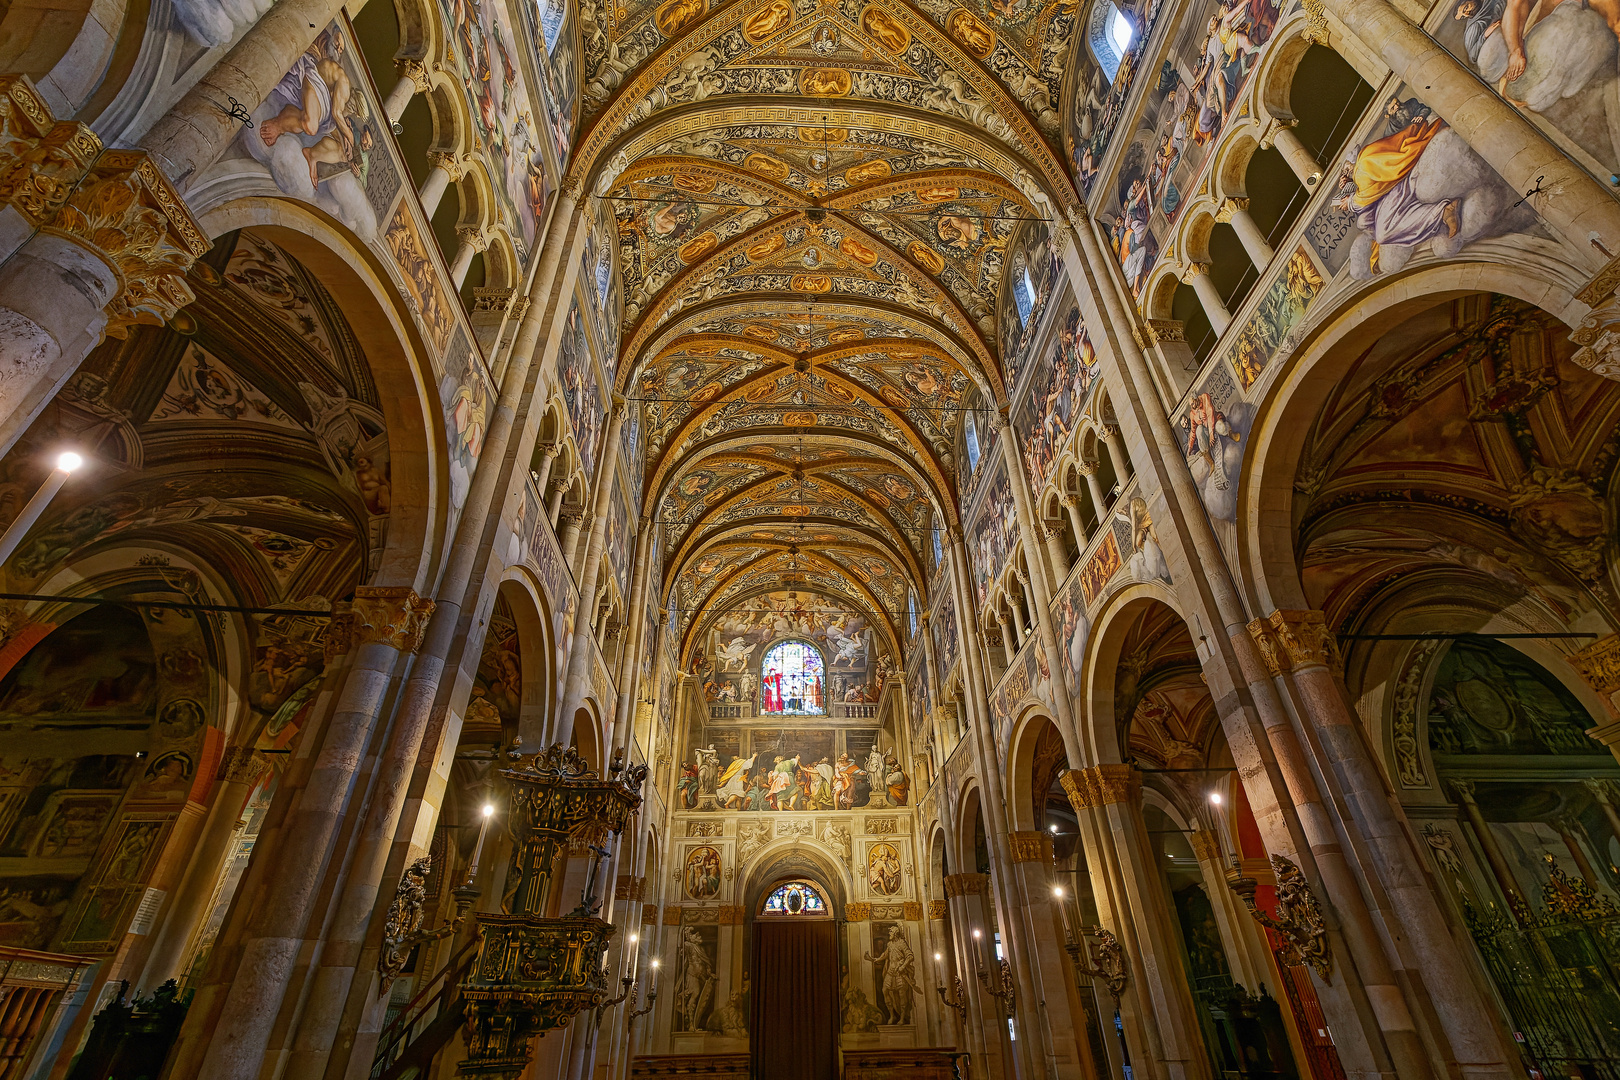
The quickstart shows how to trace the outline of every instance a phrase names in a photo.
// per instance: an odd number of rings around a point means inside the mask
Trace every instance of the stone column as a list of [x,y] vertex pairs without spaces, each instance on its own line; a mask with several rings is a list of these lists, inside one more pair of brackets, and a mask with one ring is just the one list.
[[[1323,784],[1337,784],[1335,803],[1344,802],[1343,827],[1354,835],[1386,895],[1390,921],[1403,931],[1412,954],[1405,964],[1407,977],[1422,987],[1439,1020],[1464,1076],[1503,1076],[1509,1070],[1509,1052],[1488,1017],[1491,1006],[1478,993],[1469,963],[1464,959],[1435,898],[1406,823],[1399,816],[1385,780],[1366,745],[1358,720],[1337,680],[1338,650],[1320,611],[1277,611],[1249,626],[1275,677],[1285,672],[1298,692],[1301,739],[1322,758]],[[1418,1060],[1423,1051],[1402,991],[1392,985],[1387,1000],[1372,1000],[1392,1049],[1410,1039],[1413,1045],[1405,1051]]]
[[[1200,367],[1191,349],[1186,342],[1184,325],[1180,320],[1166,319],[1143,319],[1141,324],[1132,328],[1131,335],[1146,359],[1152,362],[1150,376],[1160,402],[1165,403],[1175,402],[1184,396]],[[1170,406],[1162,405],[1167,411]]]
[[1073,532],[1076,538],[1078,550],[1083,554],[1089,541],[1080,512],[1080,504],[1078,496],[1072,493],[1066,493],[1060,498],[1068,514]]
[[[962,1030],[973,1067],[982,1070],[995,1080],[1000,1080],[1016,1073],[1006,1059],[1006,1028],[1004,1014],[978,981],[976,972],[983,964],[983,939],[974,940],[972,932],[975,927],[983,931],[988,924],[984,911],[985,897],[990,887],[989,874],[959,873],[943,878],[953,932],[954,962],[947,974],[962,979],[966,1015],[957,1014],[958,1030]],[[946,985],[948,996],[953,987]]]
[[[1537,187],[1559,194],[1532,200],[1531,205],[1548,227],[1562,238],[1568,255],[1596,269],[1607,260],[1590,241],[1595,238],[1606,251],[1620,251],[1620,206],[1609,191],[1538,131],[1532,121],[1488,86],[1474,71],[1386,0],[1323,0],[1322,7],[1386,63],[1393,73],[1418,90],[1417,95],[1521,195]],[[1603,293],[1613,293],[1613,281]]]
[[[542,498],[546,498],[547,487],[553,467],[561,449],[561,442],[554,441],[544,445],[541,454],[541,465],[534,478],[537,491]],[[548,502],[545,509],[548,518],[552,518],[555,512],[553,506]],[[560,501],[561,494],[559,490],[555,500]]]
[[[395,65],[400,77],[384,102],[384,112],[390,125],[397,125],[410,102],[416,94],[427,93],[431,88],[431,78],[428,69],[416,59],[396,60]],[[395,134],[402,133],[400,128]]]
[[1094,510],[1098,519],[1099,528],[1106,528],[1107,514],[1110,506],[1104,499],[1097,477],[1098,466],[1096,462],[1088,461],[1083,461],[1076,467],[1084,479],[1093,502]]
[[[569,486],[566,479],[551,479],[550,484],[550,490],[547,496],[546,514],[555,532],[560,529],[561,522],[560,517],[564,496]],[[559,548],[561,551],[560,537],[559,535]]]
[[455,288],[460,289],[464,283],[474,256],[487,248],[487,240],[477,227],[463,227],[456,230],[459,243],[449,270]]
[[[972,651],[964,648],[964,655],[974,657],[968,663],[969,701],[979,713],[979,721],[971,726],[984,786],[981,804],[993,868],[997,871],[991,883],[995,886],[1004,950],[1013,971],[1017,988],[1013,1013],[1018,1031],[1025,1033],[1010,1046],[1019,1076],[1036,1076],[1030,1035],[1038,1030],[1035,994],[1027,942],[1012,899],[1010,876],[1011,861],[1006,850],[1008,831],[1002,775],[995,742],[994,722],[988,707],[988,685]],[[959,611],[963,612],[963,633],[971,635],[978,632],[977,612],[967,601],[971,594],[966,549],[959,533],[952,536],[951,573]]]
[[196,1033],[209,1041],[200,1074],[221,1080],[254,1080],[264,1060],[283,994],[297,964],[306,929],[341,820],[347,812],[355,776],[375,726],[392,675],[402,655],[418,650],[432,605],[407,587],[359,586],[352,605],[356,656],[299,804],[289,816],[276,858],[281,871],[266,878],[243,943],[240,961],[220,1015],[212,1031]]
[[[617,480],[617,466],[621,447],[620,432],[629,406],[623,395],[615,393],[600,445],[602,449],[595,483],[591,525],[578,578],[581,600],[594,600],[598,592],[611,492]],[[576,629],[570,653],[557,722],[551,741],[568,743],[573,733],[574,715],[590,690],[591,654],[590,640],[591,612],[582,610],[576,618]]]
[[1001,606],[997,607],[995,614],[1002,627],[1004,638],[1010,625],[1012,632],[1012,640],[1015,644],[1009,655],[1009,659],[1014,656],[1022,649],[1025,637],[1021,619],[1009,596],[1006,600],[1006,605],[1009,610],[1010,620],[1003,618]]
[[1014,832],[1010,838],[1014,872],[1019,879],[1031,935],[1035,982],[1041,998],[1044,1036],[1049,1039],[1054,1068],[1046,1074],[1054,1080],[1076,1080],[1089,1074],[1084,1071],[1086,1058],[1081,1049],[1082,1034],[1075,1029],[1073,1010],[1062,1006],[1068,1005],[1070,984],[1064,947],[1063,928],[1054,893],[1052,838],[1041,830]]
[[[382,890],[400,878],[410,857],[424,853],[419,831],[430,836],[438,803],[429,785],[443,782],[444,773],[434,771],[444,745],[455,746],[461,721],[451,708],[460,680],[444,677],[446,670],[466,674],[468,650],[475,666],[483,640],[472,624],[485,601],[484,567],[497,530],[504,528],[499,508],[519,466],[513,447],[520,407],[531,400],[527,376],[536,359],[540,334],[553,319],[549,304],[536,303],[527,308],[489,420],[480,467],[474,473],[440,581],[438,605],[425,625],[426,644],[400,693],[391,732],[378,757],[373,792],[354,836],[352,867],[340,889],[326,926],[322,927],[323,948],[292,1028],[294,1035],[286,1074],[337,1080],[356,1071],[367,1073],[387,1002],[376,994],[384,917],[393,896]],[[583,228],[573,213],[574,195],[566,186],[556,210],[557,219],[532,272],[530,293],[548,296]]]
[[[562,531],[559,541],[560,552],[565,563],[573,568],[575,561],[574,556],[585,513],[583,506],[571,506],[563,503],[557,515],[562,522]],[[582,609],[584,600],[582,595],[581,601]]]
[[234,855],[234,842],[244,805],[267,769],[262,758],[250,747],[232,746],[224,750],[208,812],[190,860],[166,912],[141,975],[135,982],[138,987],[150,988],[184,974],[183,965],[194,937],[209,913],[209,905],[224,864]]
[[195,176],[217,160],[241,129],[232,114],[232,98],[252,110],[261,105],[270,88],[276,86],[315,39],[345,8],[344,0],[281,0],[256,22],[230,50],[140,139],[140,148],[151,153],[161,166],[164,174],[182,193],[188,189]]
[[1474,781],[1453,779],[1449,783],[1475,834],[1492,874],[1505,897],[1511,913],[1517,921],[1523,922],[1530,909],[1516,881],[1510,865],[1475,800],[1475,785]]
[[643,641],[646,622],[645,611],[654,571],[650,565],[651,539],[655,526],[654,518],[645,518],[637,541],[628,602],[625,617],[627,624],[625,646],[622,651],[616,681],[619,693],[611,742],[616,749],[628,749],[633,735],[636,703],[639,699],[642,668],[642,654],[649,644]]
[[1166,1080],[1208,1080],[1210,1068],[1189,986],[1180,963],[1175,921],[1159,865],[1155,862],[1141,813],[1141,773],[1127,764],[1101,764],[1087,769],[1066,771],[1060,779],[1078,815],[1091,814],[1108,838],[1108,850],[1097,851],[1099,866],[1092,870],[1112,878],[1104,892],[1128,904],[1129,917],[1115,909],[1116,934],[1129,954],[1131,987],[1153,1020],[1145,1033],[1149,1044],[1132,1050],[1135,1061],[1151,1054]]
[[1209,275],[1210,263],[1191,263],[1187,269],[1185,279],[1187,283],[1191,284],[1217,338],[1231,325],[1232,317]]
[[1293,119],[1285,120],[1273,117],[1268,120],[1258,144],[1266,150],[1275,146],[1307,191],[1312,191],[1321,179],[1323,170],[1313,154],[1306,148],[1293,129],[1299,121]]
[[1100,429],[1103,443],[1106,448],[1118,482],[1122,486],[1132,477],[1133,473],[1128,456],[1125,452],[1120,437],[1118,425],[1103,425]]
[[57,119],[25,75],[0,76],[0,173],[8,177],[0,194],[0,454],[10,449],[86,356],[106,336],[124,339],[135,324],[160,325],[195,298],[185,278],[194,260],[212,247],[180,198],[145,152],[107,149],[89,126]]
[[1055,587],[1065,579],[1070,568],[1068,557],[1061,540],[1061,524],[1052,525],[1044,519],[1036,521],[1036,528],[1045,549]]
[[453,153],[435,151],[428,154],[427,159],[432,168],[419,191],[419,197],[426,217],[432,219],[451,183],[461,181],[467,164]]
[[[1082,205],[1066,209],[1073,233],[1059,235],[1059,244],[1085,318],[1100,329],[1094,338],[1116,411],[1137,426],[1150,452],[1143,457],[1143,489],[1165,539],[1199,569],[1202,601],[1195,614],[1220,630],[1210,641],[1211,655],[1204,665],[1230,745],[1266,849],[1294,860],[1318,890],[1349,910],[1328,907],[1329,939],[1337,950],[1342,941],[1340,919],[1369,923],[1355,878],[1349,874],[1332,820],[1321,805],[1286,712],[1247,628],[1248,618],[1188,468],[1183,447],[1160,400],[1146,395],[1154,384],[1140,345],[1141,329],[1125,299],[1129,292],[1117,275],[1117,264]],[[1316,989],[1347,1075],[1355,1080],[1386,1076],[1394,1066],[1374,1015],[1368,989],[1361,980],[1362,936],[1352,951],[1356,957],[1331,984],[1318,983]],[[1388,965],[1375,950],[1366,962]]]
[[1270,951],[1259,926],[1226,883],[1227,860],[1223,856],[1219,835],[1216,831],[1200,830],[1189,835],[1189,841],[1197,858],[1216,921],[1225,942],[1234,980],[1246,988],[1256,988],[1263,984],[1275,984],[1277,977],[1270,962]]
[[1248,212],[1250,200],[1246,197],[1228,197],[1222,201],[1216,215],[1216,221],[1231,224],[1245,250],[1256,269],[1263,272],[1274,256],[1274,252],[1263,233]]
[[1580,841],[1580,834],[1584,833],[1584,829],[1578,819],[1572,816],[1566,815],[1553,822],[1582,877],[1594,889],[1600,888],[1600,880],[1587,854]]

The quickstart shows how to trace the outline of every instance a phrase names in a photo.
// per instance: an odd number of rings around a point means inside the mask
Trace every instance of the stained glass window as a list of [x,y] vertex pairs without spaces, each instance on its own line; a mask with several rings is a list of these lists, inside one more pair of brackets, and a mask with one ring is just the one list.
[[826,913],[826,905],[819,893],[806,882],[797,881],[784,884],[771,893],[764,905],[763,913],[770,915],[813,915]]
[[768,651],[762,662],[760,692],[762,713],[781,715],[826,715],[823,692],[824,666],[822,656],[814,647],[803,641],[790,640],[781,642]]

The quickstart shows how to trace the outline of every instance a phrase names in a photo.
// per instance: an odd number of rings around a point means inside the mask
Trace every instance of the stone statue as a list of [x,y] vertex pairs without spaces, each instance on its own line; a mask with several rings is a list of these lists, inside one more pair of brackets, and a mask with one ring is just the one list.
[[693,927],[683,927],[679,955],[681,966],[675,1008],[682,1031],[704,1031],[703,1021],[707,1014],[714,994],[715,984],[714,968],[700,934]]
[[698,778],[699,784],[698,789],[700,795],[716,795],[719,770],[718,753],[712,744],[706,748],[698,748],[694,751],[697,761]]
[[875,745],[866,758],[864,763],[870,791],[870,796],[866,806],[876,808],[886,807],[889,805],[887,797],[886,782],[887,769],[884,755]]

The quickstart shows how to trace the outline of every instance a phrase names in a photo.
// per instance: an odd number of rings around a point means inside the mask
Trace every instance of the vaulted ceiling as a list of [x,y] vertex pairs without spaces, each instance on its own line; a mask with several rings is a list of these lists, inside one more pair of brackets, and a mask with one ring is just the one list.
[[901,0],[634,0],[582,5],[586,86],[576,171],[614,210],[625,299],[619,388],[643,410],[645,514],[664,522],[662,596],[675,610],[681,653],[720,615],[765,592],[792,587],[858,610],[898,656],[910,590],[924,598],[931,528],[959,522],[956,457],[964,408],[995,408],[1007,395],[995,321],[1006,248],[1022,224],[1074,203],[1073,187],[1057,153],[1058,103],[1077,7],[1034,0],[935,0],[914,6]]

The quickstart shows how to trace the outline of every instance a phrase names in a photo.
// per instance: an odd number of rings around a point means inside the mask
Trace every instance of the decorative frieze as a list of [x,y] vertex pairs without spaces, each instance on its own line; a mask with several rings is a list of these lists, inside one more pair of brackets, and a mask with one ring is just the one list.
[[894,817],[869,817],[864,819],[864,830],[867,834],[876,835],[889,835],[896,834],[898,830],[898,819]]
[[216,776],[222,782],[254,783],[269,770],[263,758],[252,746],[232,746],[224,748]]
[[948,914],[948,903],[944,900],[930,900],[927,904],[927,916],[929,920],[936,921],[947,919]]
[[845,905],[845,916],[847,921],[854,922],[862,922],[869,920],[872,905],[868,902],[860,901],[851,901]]

